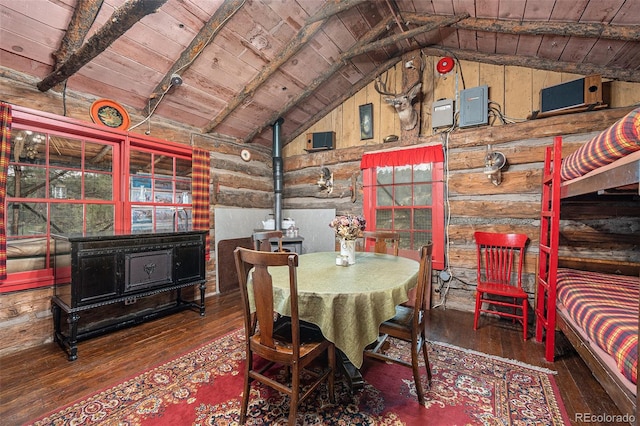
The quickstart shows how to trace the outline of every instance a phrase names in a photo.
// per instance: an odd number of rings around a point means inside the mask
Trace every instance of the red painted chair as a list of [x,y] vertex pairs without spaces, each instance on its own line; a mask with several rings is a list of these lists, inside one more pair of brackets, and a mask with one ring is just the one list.
[[[522,288],[522,272],[525,248],[528,238],[526,234],[510,234],[479,232],[474,233],[477,250],[477,289],[474,320],[474,330],[477,330],[480,313],[486,312],[505,317],[509,317],[522,323],[524,340],[527,340],[528,295]],[[512,308],[511,311],[503,309],[482,309],[484,303],[504,308]]]

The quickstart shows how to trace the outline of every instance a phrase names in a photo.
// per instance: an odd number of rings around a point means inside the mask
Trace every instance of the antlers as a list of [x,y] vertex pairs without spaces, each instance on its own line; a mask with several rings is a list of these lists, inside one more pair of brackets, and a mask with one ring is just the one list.
[[412,104],[413,100],[419,92],[421,87],[420,77],[424,66],[421,58],[420,70],[417,81],[406,91],[398,94],[388,91],[386,87],[386,82],[383,82],[380,77],[377,77],[374,85],[375,90],[382,95],[386,96],[383,100],[394,107],[398,114],[403,130],[411,130],[415,128],[418,120],[418,115]]

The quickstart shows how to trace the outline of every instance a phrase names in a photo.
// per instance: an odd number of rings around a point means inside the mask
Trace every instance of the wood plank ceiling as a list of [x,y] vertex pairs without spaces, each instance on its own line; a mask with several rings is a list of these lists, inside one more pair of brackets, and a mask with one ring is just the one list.
[[[216,0],[0,0],[0,76],[15,76],[17,71],[36,78],[39,90],[74,90],[93,97],[113,99],[144,116],[160,116],[234,141],[272,146],[271,124],[281,116],[285,144],[397,62],[405,52],[421,48],[426,54],[503,65],[514,65],[586,75],[596,73],[608,79],[640,82],[640,0]],[[172,86],[171,77],[178,75],[183,83]]]

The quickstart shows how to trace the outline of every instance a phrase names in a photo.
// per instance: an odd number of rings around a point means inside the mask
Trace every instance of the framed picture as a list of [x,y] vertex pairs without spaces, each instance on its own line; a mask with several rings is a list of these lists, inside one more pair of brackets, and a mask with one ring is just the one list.
[[362,105],[359,106],[359,114],[360,124],[361,140],[369,139],[373,139],[373,120],[372,105],[371,103]]

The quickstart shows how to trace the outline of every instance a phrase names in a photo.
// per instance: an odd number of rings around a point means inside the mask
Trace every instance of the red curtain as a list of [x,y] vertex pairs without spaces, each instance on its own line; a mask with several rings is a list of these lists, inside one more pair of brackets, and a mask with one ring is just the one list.
[[205,251],[207,260],[210,260],[210,234],[209,191],[210,163],[210,157],[209,152],[195,147],[192,154],[192,182],[193,204],[193,226],[194,230],[207,230]]
[[365,153],[362,158],[360,168],[365,169],[387,166],[400,166],[426,163],[443,162],[444,158],[443,150],[441,145],[433,145],[429,146],[417,147],[371,153]]
[[6,228],[6,220],[5,216],[6,208],[6,193],[8,166],[10,157],[11,127],[12,120],[11,105],[4,103],[0,103],[0,121],[2,133],[0,148],[0,206],[3,206],[0,210],[0,280],[5,280],[7,277],[7,251]]

